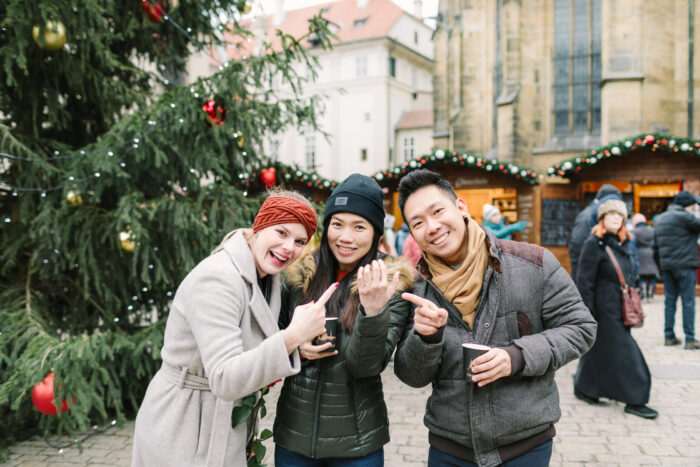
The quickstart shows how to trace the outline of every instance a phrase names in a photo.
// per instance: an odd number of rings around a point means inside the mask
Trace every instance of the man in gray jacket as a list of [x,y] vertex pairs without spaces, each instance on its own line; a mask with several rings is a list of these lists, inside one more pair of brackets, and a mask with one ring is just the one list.
[[[414,304],[414,326],[406,329],[399,343],[395,358],[395,372],[402,381],[415,388],[432,383],[432,394],[428,400],[424,421],[429,430],[429,466],[495,466],[516,458],[519,465],[547,466],[551,457],[555,423],[561,415],[554,377],[555,370],[586,352],[595,340],[596,323],[584,304],[571,278],[549,251],[535,245],[495,238],[469,217],[465,201],[458,198],[450,184],[439,175],[427,170],[418,170],[405,176],[399,184],[399,206],[412,234],[424,253],[418,267],[426,280],[415,285],[413,294],[402,295]],[[465,376],[462,358],[462,344],[470,341],[492,348],[473,361],[471,382]]]
[[678,345],[682,342],[674,334],[676,303],[680,294],[682,305],[683,330],[685,335],[685,349],[695,350],[700,348],[700,343],[695,339],[694,332],[695,308],[695,287],[699,262],[698,237],[700,233],[700,219],[692,214],[698,198],[686,191],[682,191],[673,197],[673,203],[657,218],[654,233],[654,247],[664,285],[665,305],[665,323],[664,327],[665,345]]

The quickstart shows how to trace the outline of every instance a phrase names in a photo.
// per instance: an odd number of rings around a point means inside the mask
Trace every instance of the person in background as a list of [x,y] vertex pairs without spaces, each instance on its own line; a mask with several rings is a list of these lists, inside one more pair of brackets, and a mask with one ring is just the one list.
[[384,229],[382,241],[380,251],[392,257],[397,256],[397,252],[395,247],[396,239],[396,235],[393,229],[394,228],[395,218],[394,216],[385,212],[384,223]]
[[[467,203],[459,198],[450,184],[437,173],[422,169],[407,174],[400,181],[398,204],[413,236],[423,252],[419,267],[424,280],[415,284],[414,293],[404,293],[402,297],[414,304],[413,326],[407,326],[397,348],[394,369],[400,380],[412,387],[432,386],[423,420],[429,431],[428,466],[494,466],[509,462],[515,465],[538,467],[549,465],[555,433],[554,423],[560,418],[559,398],[553,376],[557,369],[586,352],[594,342],[596,325],[569,276],[552,253],[540,246],[497,238],[468,216]],[[475,342],[492,348],[473,360],[471,381],[463,373],[463,343]]]
[[395,248],[398,255],[401,255],[403,251],[404,243],[407,238],[410,234],[407,224],[403,222],[401,227],[396,234]]
[[695,206],[698,202],[697,197],[686,191],[681,191],[675,196],[665,212],[659,215],[655,224],[654,239],[655,256],[658,260],[664,285],[665,307],[664,343],[668,346],[678,345],[682,342],[675,336],[674,327],[675,323],[676,303],[680,294],[682,305],[683,330],[685,335],[685,349],[693,350],[700,349],[700,344],[695,338],[694,331],[695,309],[695,287],[699,262],[698,236],[700,232],[700,219],[693,214]]
[[658,412],[646,405],[649,401],[651,386],[651,376],[643,354],[622,320],[622,291],[619,277],[611,259],[606,251],[606,246],[611,249],[628,285],[635,281],[632,253],[629,246],[630,240],[624,221],[628,217],[625,202],[617,199],[611,199],[598,205],[599,222],[592,230],[592,234],[584,243],[578,263],[577,285],[584,302],[598,323],[598,330],[596,340],[591,350],[581,358],[574,379],[574,395],[579,399],[591,404],[597,404],[600,396],[625,403],[624,412],[652,420],[658,416]]
[[297,259],[316,230],[316,215],[309,202],[298,193],[282,191],[270,195],[261,206],[251,229],[240,229],[229,233],[215,250],[189,273],[178,287],[167,321],[161,354],[163,363],[149,385],[136,418],[131,465],[135,467],[205,466],[216,467],[246,465],[247,445],[257,430],[257,421],[252,416],[232,428],[232,410],[242,399],[279,379],[299,372],[301,368],[298,347],[325,331],[325,302],[334,291],[332,287],[314,297],[318,301],[299,306],[295,311],[293,321],[281,332],[277,322],[280,309],[280,290],[278,274]]
[[604,184],[599,189],[596,194],[595,199],[576,216],[572,230],[569,239],[569,256],[571,267],[571,275],[575,282],[578,261],[583,244],[590,234],[592,229],[597,222],[597,209],[600,203],[600,199],[609,195],[617,195],[618,199],[622,199],[620,190],[612,185]]
[[521,221],[510,224],[506,224],[506,220],[497,207],[487,203],[482,207],[483,213],[483,226],[490,230],[495,236],[497,238],[510,240],[512,232],[519,232],[525,229],[527,225],[526,221]]
[[303,256],[290,268],[285,283],[279,327],[284,328],[295,320],[296,307],[311,300],[336,280],[341,285],[326,306],[328,317],[336,317],[338,322],[334,350],[330,351],[331,342],[315,346],[310,340],[301,345],[302,368],[299,374],[285,379],[278,401],[274,424],[275,462],[276,467],[308,466],[321,467],[354,466],[379,467],[384,465],[383,447],[389,440],[389,425],[380,374],[387,366],[399,338],[409,320],[410,304],[401,299],[398,292],[412,289],[412,268],[404,261],[391,258],[379,252],[379,244],[384,227],[383,194],[375,179],[355,173],[340,183],[326,202],[323,234],[319,249]]
[[637,213],[632,217],[634,240],[636,245],[639,264],[639,268],[638,272],[640,284],[640,295],[643,300],[650,303],[653,301],[654,291],[659,270],[654,259],[653,243],[654,235],[654,227],[648,225],[646,217],[642,213]]
[[422,252],[419,246],[416,242],[413,236],[409,232],[409,234],[404,243],[402,256],[408,259],[409,262],[415,267],[421,259]]

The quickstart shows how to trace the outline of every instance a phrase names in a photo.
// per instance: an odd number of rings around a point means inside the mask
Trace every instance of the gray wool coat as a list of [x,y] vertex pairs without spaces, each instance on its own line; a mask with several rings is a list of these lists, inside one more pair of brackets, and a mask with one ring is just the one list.
[[254,419],[232,428],[231,415],[233,407],[240,404],[242,398],[279,379],[300,372],[299,352],[288,355],[278,324],[280,301],[279,278],[274,276],[269,307],[258,285],[254,259],[245,238],[245,231],[239,230],[219,249],[196,266],[182,282],[175,296],[167,322],[162,353],[163,365],[151,381],[136,419],[131,466],[135,467],[174,466],[246,466],[245,449],[247,441],[256,428]]

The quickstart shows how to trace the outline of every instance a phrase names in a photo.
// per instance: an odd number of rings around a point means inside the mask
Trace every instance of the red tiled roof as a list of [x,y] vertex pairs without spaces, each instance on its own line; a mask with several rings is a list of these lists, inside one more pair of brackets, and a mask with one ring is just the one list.
[[[406,12],[390,0],[369,0],[367,6],[359,9],[357,0],[340,0],[285,12],[285,20],[278,28],[274,27],[274,15],[267,16],[267,40],[271,43],[273,50],[281,50],[281,42],[274,30],[279,29],[295,38],[302,36],[308,32],[309,20],[323,9],[327,9],[322,16],[338,28],[334,44],[386,37],[399,18]],[[229,59],[251,54],[253,47],[253,42],[248,42],[240,36],[235,37],[225,34],[227,41],[239,46],[234,48],[228,48]],[[254,23],[247,21],[239,25],[254,32],[256,28]],[[367,19],[363,25],[355,27],[355,21]]]
[[407,129],[416,128],[433,127],[433,111],[429,108],[424,110],[419,110],[404,112],[401,119],[395,129]]

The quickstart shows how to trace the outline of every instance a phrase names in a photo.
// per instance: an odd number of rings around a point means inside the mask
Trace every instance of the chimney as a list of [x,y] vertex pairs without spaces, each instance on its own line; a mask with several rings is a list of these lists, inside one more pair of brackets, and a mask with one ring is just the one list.
[[369,4],[371,0],[357,0],[357,6],[359,9],[363,9],[367,7]]
[[423,19],[422,13],[422,9],[423,5],[422,0],[414,0],[414,10],[413,14],[419,19]]
[[286,14],[284,9],[283,0],[275,0],[275,6],[274,13],[273,17],[274,19],[273,23],[275,28],[279,28],[285,21],[286,17]]

